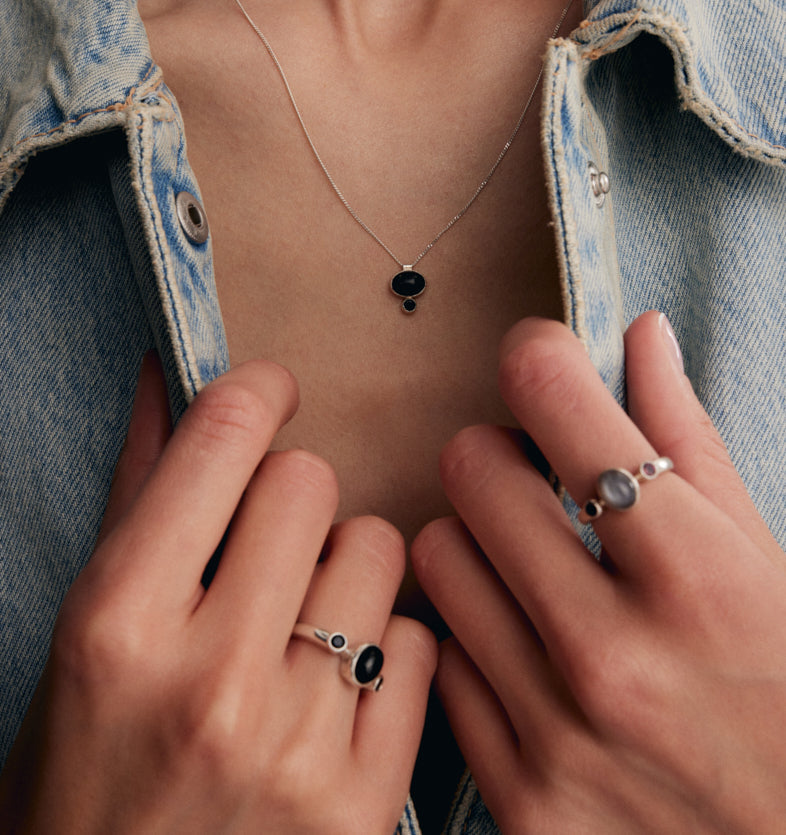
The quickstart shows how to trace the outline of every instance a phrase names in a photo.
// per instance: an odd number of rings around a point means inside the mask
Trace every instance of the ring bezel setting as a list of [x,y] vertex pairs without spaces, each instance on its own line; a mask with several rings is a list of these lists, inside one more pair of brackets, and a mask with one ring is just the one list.
[[370,689],[377,692],[382,686],[384,678],[380,675],[384,660],[384,654],[378,645],[371,643],[366,643],[357,647],[347,659],[343,669],[345,677],[353,684],[363,689]]
[[351,648],[346,635],[341,632],[333,632],[297,622],[293,630],[293,636],[301,637],[326,649],[331,653],[338,656],[341,661],[341,675],[350,683],[360,689],[371,690],[375,692],[381,689],[384,680],[381,672],[384,661],[384,653],[376,643],[367,642]]
[[666,456],[642,462],[635,474],[624,468],[612,468],[602,471],[596,481],[596,496],[584,503],[578,515],[579,522],[586,524],[593,522],[601,516],[606,509],[622,512],[629,510],[637,504],[640,498],[641,491],[640,487],[643,482],[653,480],[663,473],[673,469],[673,462]]

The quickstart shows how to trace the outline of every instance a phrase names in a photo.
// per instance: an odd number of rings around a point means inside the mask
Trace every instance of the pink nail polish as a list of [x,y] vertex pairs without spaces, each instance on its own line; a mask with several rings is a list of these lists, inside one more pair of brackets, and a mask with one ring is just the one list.
[[670,357],[675,367],[680,374],[684,374],[684,364],[682,352],[675,334],[667,317],[662,313],[659,314],[658,323]]

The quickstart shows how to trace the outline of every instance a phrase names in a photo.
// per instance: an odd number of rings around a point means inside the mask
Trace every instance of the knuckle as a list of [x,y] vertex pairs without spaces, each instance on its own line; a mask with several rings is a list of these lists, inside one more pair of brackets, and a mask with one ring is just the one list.
[[668,448],[676,460],[691,460],[699,455],[705,463],[734,472],[734,468],[725,445],[710,418],[702,408],[694,421],[688,422],[675,422],[672,428],[672,434],[664,440],[664,446]]
[[261,791],[274,817],[287,820],[308,819],[312,810],[315,819],[327,813],[327,806],[321,809],[314,805],[315,799],[331,797],[331,769],[318,768],[311,741],[298,736],[275,750],[275,756],[269,758],[259,778]]
[[647,709],[654,701],[653,665],[649,663],[649,654],[618,639],[611,640],[595,654],[588,654],[573,663],[570,673],[572,689],[577,700],[585,713],[596,726],[619,736],[628,737],[641,723],[643,717],[652,712]]
[[461,528],[462,524],[457,517],[446,517],[429,522],[420,532],[412,544],[410,554],[414,570],[421,583],[439,572],[441,560],[448,548],[450,542],[454,540],[457,528]]
[[363,570],[369,572],[372,581],[377,581],[387,585],[400,582],[405,570],[405,549],[403,537],[393,525],[380,517],[372,516],[364,516],[351,519],[342,524],[344,529],[342,533],[353,542],[353,546],[358,552],[363,554]]
[[247,388],[229,381],[223,381],[217,384],[206,387],[193,402],[184,417],[184,422],[188,429],[204,440],[232,447],[242,447],[255,438],[261,431],[277,428],[278,418],[271,404],[264,398]]
[[265,466],[275,470],[275,476],[281,489],[285,490],[290,489],[298,492],[309,491],[322,495],[327,493],[338,498],[338,483],[334,470],[325,460],[314,454],[301,449],[291,449],[270,454],[266,457]]
[[51,656],[58,673],[73,683],[77,682],[83,686],[104,689],[115,686],[133,671],[135,677],[141,675],[146,662],[145,642],[141,633],[130,620],[123,619],[109,606],[95,606],[77,611],[65,604],[54,629]]
[[228,385],[238,386],[245,389],[259,398],[276,402],[284,415],[290,416],[297,407],[299,398],[298,384],[293,375],[284,367],[274,362],[260,358],[255,358],[242,363],[209,384],[203,391]]
[[241,719],[243,713],[237,700],[219,696],[211,699],[202,698],[180,706],[175,749],[179,759],[211,777],[220,787],[240,790],[253,786],[258,773],[258,764],[245,725]]
[[709,417],[704,414],[702,421],[705,425],[702,432],[703,436],[702,447],[703,455],[711,461],[711,463],[719,467],[723,467],[736,476],[736,471],[732,463],[727,449],[722,439],[715,429]]
[[445,487],[468,486],[473,489],[483,488],[492,472],[490,451],[487,443],[490,426],[471,426],[461,430],[444,446],[440,458],[440,476]]
[[398,618],[406,623],[406,636],[407,655],[411,664],[420,668],[429,679],[434,675],[437,666],[439,650],[435,634],[424,624],[411,618]]
[[560,409],[564,411],[575,409],[577,399],[572,356],[580,347],[579,343],[571,343],[569,350],[563,339],[557,342],[544,333],[519,345],[501,359],[499,373],[499,385],[503,395],[508,402],[526,410],[528,401],[540,401],[560,404]]

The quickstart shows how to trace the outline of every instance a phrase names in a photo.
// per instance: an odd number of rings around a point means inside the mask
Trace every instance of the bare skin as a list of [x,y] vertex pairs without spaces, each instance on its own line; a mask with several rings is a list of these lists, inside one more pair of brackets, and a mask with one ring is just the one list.
[[[505,832],[771,832],[783,821],[784,713],[783,629],[786,593],[783,553],[767,531],[683,373],[674,335],[661,317],[646,313],[626,334],[630,418],[613,402],[577,340],[557,323],[524,315],[559,316],[560,306],[532,118],[488,191],[422,265],[431,284],[416,316],[404,319],[384,286],[395,265],[348,218],[312,161],[267,57],[231,2],[142,2],[154,52],[183,108],[193,161],[211,217],[219,288],[234,369],[201,392],[171,435],[161,370],[146,362],[97,551],[66,599],[54,636],[50,661],[0,786],[0,814],[15,831],[156,832],[391,832],[409,787],[435,660],[433,637],[420,624],[390,614],[405,567],[404,541],[383,515],[411,538],[424,522],[454,507],[460,515],[428,523],[411,546],[418,577],[455,636],[442,645],[437,681],[452,727],[492,814]],[[551,2],[342,2],[302,4],[255,0],[250,7],[280,52],[319,147],[355,207],[407,261],[465,201],[500,150],[538,68],[535,57],[557,11]],[[504,428],[484,425],[515,420],[536,440],[575,499],[589,496],[598,470],[618,462],[670,455],[677,469],[647,487],[646,506],[604,515],[595,525],[614,569],[607,571],[587,554],[552,491]],[[381,694],[360,695],[337,675],[333,659],[290,635],[296,620],[336,623],[383,645],[390,684]],[[232,520],[220,567],[207,591],[200,584],[201,570]],[[406,581],[398,607],[423,613]]]
[[[429,284],[414,316],[405,316],[387,286],[398,265],[350,217],[333,192],[309,148],[269,55],[232,0],[142,0],[139,5],[154,55],[181,107],[193,166],[209,213],[218,291],[233,364],[259,356],[279,362],[297,377],[301,395],[300,409],[273,441],[278,448],[301,447],[321,455],[336,471],[339,487],[338,520],[372,513],[393,522],[408,543],[427,522],[452,511],[439,480],[439,450],[462,427],[476,423],[514,423],[496,387],[497,345],[506,331],[526,314],[562,318],[562,309],[538,138],[540,96],[536,94],[520,133],[494,178],[467,214],[418,265]],[[563,8],[562,0],[500,0],[490,5],[461,1],[288,3],[277,0],[251,0],[245,6],[276,50],[317,149],[354,209],[406,263],[412,261],[475,192],[506,142],[538,75],[544,44]],[[429,720],[414,790],[426,825],[443,818],[463,766],[438,705]],[[395,611],[421,619],[442,635],[442,622],[422,592],[408,563]],[[578,0],[562,29],[569,32],[581,18]],[[444,774],[444,789],[433,789],[433,774]],[[421,771],[431,784],[419,792]],[[194,53],[200,55],[200,72],[194,73]]]
[[[390,265],[348,220],[307,156],[272,73],[263,85],[248,80],[261,50],[240,21],[202,1],[146,8],[154,48],[183,107],[195,166],[211,214],[220,293],[235,367],[199,394],[170,438],[164,382],[149,360],[142,370],[128,441],[119,463],[99,547],[67,597],[54,634],[50,661],[0,784],[0,817],[13,832],[392,832],[408,791],[435,661],[434,639],[420,623],[390,614],[405,567],[405,542],[387,520],[357,514],[373,510],[411,534],[425,520],[453,506],[458,514],[427,524],[410,548],[419,579],[454,634],[442,645],[436,679],[453,730],[490,811],[504,832],[777,832],[783,822],[786,582],[783,553],[760,519],[682,369],[674,335],[658,314],[640,316],[625,336],[630,417],[612,399],[578,341],[560,323],[522,315],[559,312],[550,246],[531,122],[484,198],[422,265],[432,284],[416,317],[402,318],[384,287]],[[259,3],[259,11],[274,10],[268,30],[293,78],[313,79],[298,96],[305,112],[324,110],[311,127],[348,194],[384,195],[381,203],[357,206],[372,223],[391,210],[390,243],[418,249],[427,220],[456,210],[459,176],[481,152],[494,157],[509,120],[491,118],[523,96],[510,88],[509,32],[529,43],[524,16],[540,6],[511,2],[482,6],[498,24],[495,43],[470,4],[386,4],[311,4]],[[548,483],[535,471],[508,429],[487,425],[464,428],[437,451],[462,423],[510,422],[514,417],[542,449],[574,499],[588,498],[600,469],[665,453],[676,463],[628,514],[605,512],[594,528],[610,555],[606,567],[589,557]],[[297,619],[340,626],[383,645],[388,683],[381,694],[360,694],[337,675],[333,658],[290,635]],[[200,584],[202,568],[231,522],[221,563],[208,590]],[[385,85],[391,78],[417,96],[409,109]],[[485,71],[501,85],[476,88],[486,34]],[[196,51],[216,71],[189,77]],[[283,362],[301,379],[301,410],[294,377],[256,354]],[[345,294],[324,283],[325,274],[347,277]],[[293,49],[296,22],[309,49]],[[488,90],[511,93],[509,102],[491,101]],[[439,48],[448,36],[467,50]],[[269,453],[269,445],[308,447]]]
[[[337,500],[336,478],[325,461],[303,450],[268,453],[269,440],[297,407],[297,383],[282,367],[258,360],[242,364],[203,389],[172,434],[162,370],[153,355],[142,366],[127,442],[119,460],[96,551],[68,594],[55,627],[49,660],[0,782],[0,833],[239,833],[393,832],[405,803],[435,660],[433,636],[416,620],[388,616],[405,566],[401,535],[385,521],[366,516],[332,527]],[[368,698],[338,675],[336,658],[290,635],[297,620],[331,624],[339,611],[347,634],[382,644],[393,680]],[[216,576],[207,590],[199,582],[206,562],[232,520]],[[384,759],[379,756],[379,739],[387,740]]]
[[560,324],[531,319],[518,324],[502,342],[499,380],[508,403],[578,502],[592,495],[597,473],[614,462],[650,460],[657,452],[672,457],[676,468],[647,486],[641,502],[627,513],[607,512],[593,524],[615,570],[606,570],[586,552],[553,492],[504,430],[488,426],[467,428],[446,446],[442,459],[443,483],[467,529],[452,518],[429,524],[411,550],[420,580],[455,633],[442,647],[437,680],[452,726],[487,805],[504,833],[779,833],[785,813],[782,789],[786,762],[786,672],[783,657],[786,587],[785,555],[756,512],[715,429],[696,399],[664,317],[650,311],[632,323],[625,336],[630,417],[619,407],[595,373],[579,341]]
[[[154,54],[183,111],[192,163],[202,189],[212,229],[218,288],[233,364],[259,355],[279,362],[295,374],[301,389],[301,409],[275,440],[279,447],[301,446],[322,455],[336,470],[340,488],[338,519],[371,512],[392,521],[409,541],[427,521],[450,510],[438,480],[438,454],[445,442],[463,426],[479,422],[510,423],[512,419],[496,388],[496,347],[504,332],[525,314],[562,318],[559,285],[547,210],[538,135],[539,96],[504,163],[475,205],[419,264],[429,283],[415,316],[403,316],[387,285],[398,266],[346,213],[311,154],[271,60],[233,1],[140,2]],[[461,2],[292,3],[251,0],[247,7],[276,50],[317,147],[351,204],[403,261],[412,260],[476,190],[507,140],[537,75],[544,44],[562,9],[560,2],[503,0],[492,5]],[[409,573],[399,602],[400,610],[428,617]],[[564,30],[577,21],[581,6],[577,1]]]

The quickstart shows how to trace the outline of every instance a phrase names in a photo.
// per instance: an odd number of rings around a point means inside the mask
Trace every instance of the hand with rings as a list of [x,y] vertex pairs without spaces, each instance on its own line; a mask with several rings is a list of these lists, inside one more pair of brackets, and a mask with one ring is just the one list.
[[580,343],[560,323],[527,319],[512,330],[502,345],[500,387],[508,405],[582,511],[582,522],[592,525],[604,548],[600,562],[590,557],[549,483],[524,455],[521,435],[501,428],[476,427],[463,431],[446,447],[442,462],[443,484],[461,519],[442,519],[425,528],[412,548],[419,580],[456,636],[442,646],[437,678],[440,695],[481,794],[503,832],[713,832],[758,833],[782,831],[786,807],[786,559],[755,510],[721,442],[683,374],[678,346],[666,319],[652,312],[637,319],[626,335],[629,418],[607,392]]
[[[199,393],[170,438],[166,392],[157,361],[149,356],[143,365],[127,443],[119,461],[99,546],[64,602],[56,627],[50,660],[0,786],[0,819],[13,831],[102,833],[393,832],[405,806],[436,658],[432,635],[420,624],[389,615],[404,571],[404,547],[399,533],[382,520],[362,517],[331,526],[338,500],[335,477],[323,460],[302,451],[267,453],[271,438],[296,407],[297,389],[289,373],[270,363],[251,362],[232,370]],[[320,650],[293,632],[299,622],[340,631],[351,650],[346,676],[344,655]],[[229,526],[218,568],[207,590],[200,582],[204,568]],[[384,650],[385,689],[365,694],[361,688],[379,679]]]

